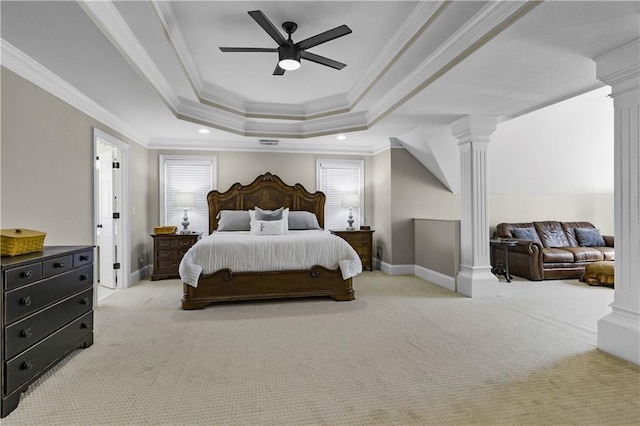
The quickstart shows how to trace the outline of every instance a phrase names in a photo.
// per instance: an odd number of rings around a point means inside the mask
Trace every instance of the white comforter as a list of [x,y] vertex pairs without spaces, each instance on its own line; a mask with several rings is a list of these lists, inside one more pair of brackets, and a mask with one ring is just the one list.
[[285,235],[251,235],[247,232],[240,231],[228,232],[215,232],[199,241],[189,249],[180,263],[179,272],[182,281],[196,288],[200,274],[209,274],[227,268],[234,272],[246,272],[302,270],[318,265],[331,269],[340,268],[343,279],[348,279],[362,272],[361,260],[353,248],[343,239],[323,230],[310,230],[306,231],[290,231]]

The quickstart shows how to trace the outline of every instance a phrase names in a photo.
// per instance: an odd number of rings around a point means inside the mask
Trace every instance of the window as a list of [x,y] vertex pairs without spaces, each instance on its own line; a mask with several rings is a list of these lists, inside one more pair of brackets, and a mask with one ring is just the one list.
[[360,160],[317,160],[316,168],[317,174],[317,189],[326,194],[325,213],[325,229],[344,229],[348,226],[349,204],[357,204],[352,206],[354,223],[353,225],[357,230],[364,219],[363,212],[364,191],[363,176],[364,163]]
[[160,225],[170,225],[177,226],[181,231],[184,212],[184,208],[174,204],[177,194],[181,194],[178,199],[183,198],[183,194],[193,194],[195,201],[195,206],[186,208],[190,224],[188,230],[208,234],[208,206],[206,198],[208,192],[216,188],[216,157],[192,156],[182,156],[160,155]]

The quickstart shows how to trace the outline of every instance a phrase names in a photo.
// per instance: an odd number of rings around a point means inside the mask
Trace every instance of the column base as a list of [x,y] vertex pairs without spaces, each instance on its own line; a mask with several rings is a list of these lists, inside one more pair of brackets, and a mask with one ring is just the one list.
[[457,292],[472,298],[490,297],[498,297],[499,282],[496,276],[491,273],[491,267],[473,268],[462,266],[461,267],[456,277],[456,290]]
[[598,321],[598,348],[613,355],[640,365],[640,313],[620,309],[612,305],[613,312]]

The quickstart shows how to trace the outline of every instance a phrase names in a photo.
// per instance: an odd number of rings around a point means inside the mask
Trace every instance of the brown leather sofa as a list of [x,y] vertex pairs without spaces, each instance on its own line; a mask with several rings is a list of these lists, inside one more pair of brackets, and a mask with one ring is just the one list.
[[[594,225],[588,222],[572,222],[544,221],[525,223],[500,223],[493,234],[493,238],[517,239],[518,244],[509,248],[509,273],[536,281],[548,279],[567,279],[579,278],[583,275],[585,266],[592,262],[606,260],[614,260],[614,236],[601,236],[605,245],[591,246],[580,245],[584,240],[585,228],[589,234],[596,234]],[[491,255],[492,266],[498,260],[504,259],[504,249],[492,246]],[[532,233],[531,227],[535,230],[534,239],[518,239],[515,234]],[[514,228],[528,228],[515,231]]]

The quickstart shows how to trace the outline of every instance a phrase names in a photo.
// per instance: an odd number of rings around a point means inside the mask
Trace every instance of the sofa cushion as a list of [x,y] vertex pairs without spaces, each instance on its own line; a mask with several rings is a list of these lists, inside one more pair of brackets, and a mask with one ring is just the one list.
[[573,253],[574,259],[575,262],[579,262],[598,261],[604,260],[604,256],[603,252],[594,247],[567,247],[563,249]]
[[547,221],[543,222],[534,222],[534,226],[541,241],[543,246],[548,248],[565,247],[569,247],[570,245],[568,240],[559,222],[557,221]]
[[513,228],[511,231],[512,234],[516,239],[531,240],[540,244],[542,244],[538,236],[534,227],[524,227],[520,228]]
[[603,253],[603,257],[605,261],[611,261],[615,260],[615,252],[613,247],[594,247],[594,248]]
[[576,236],[580,246],[587,247],[598,247],[605,246],[605,242],[603,238],[600,233],[599,229],[595,228],[575,228]]
[[580,246],[576,237],[575,228],[596,228],[593,224],[589,222],[561,222],[562,227],[571,247],[576,247]]
[[569,251],[562,248],[543,248],[542,251],[543,259],[543,263],[574,263],[574,255]]

